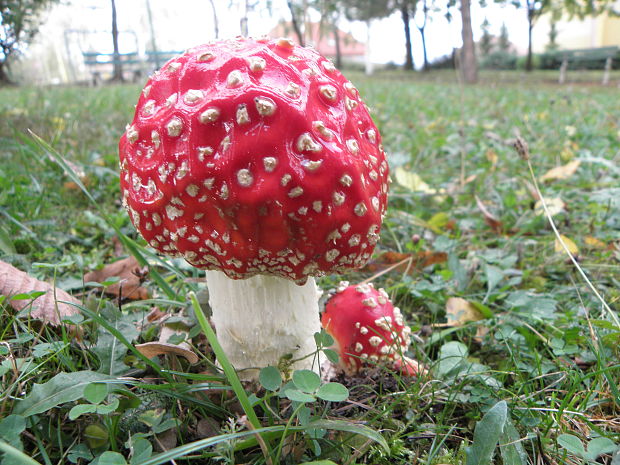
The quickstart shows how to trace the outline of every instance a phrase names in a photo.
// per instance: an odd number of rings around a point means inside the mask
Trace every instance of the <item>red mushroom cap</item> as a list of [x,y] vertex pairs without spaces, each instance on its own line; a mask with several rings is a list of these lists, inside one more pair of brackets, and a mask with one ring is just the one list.
[[223,270],[230,278],[246,278],[256,274],[271,274],[303,282],[310,276],[362,266],[370,257],[379,236],[381,220],[387,204],[388,168],[379,133],[355,87],[327,60],[311,49],[298,47],[288,40],[257,40],[240,38],[201,45],[168,62],[162,69],[149,79],[137,104],[135,116],[119,143],[123,201],[134,225],[152,247],[163,253],[181,256],[198,268]]
[[405,325],[399,308],[393,305],[384,289],[377,290],[370,284],[362,284],[351,286],[342,281],[335,295],[328,300],[322,318],[322,326],[335,340],[341,364],[347,373],[354,374],[368,361],[373,363],[382,362],[390,362],[392,366],[399,369],[403,366],[402,355],[410,344],[411,329]]

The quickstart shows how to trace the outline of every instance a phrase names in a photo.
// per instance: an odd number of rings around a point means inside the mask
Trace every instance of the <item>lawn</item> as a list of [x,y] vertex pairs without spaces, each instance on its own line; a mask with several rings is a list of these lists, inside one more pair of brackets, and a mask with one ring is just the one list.
[[[11,297],[0,297],[0,448],[5,454],[2,464],[111,463],[198,463],[479,464],[620,463],[619,319],[620,275],[620,117],[617,88],[573,84],[558,86],[549,79],[524,79],[520,74],[484,75],[480,85],[465,88],[445,73],[410,76],[391,71],[371,77],[351,74],[381,131],[392,174],[389,208],[373,260],[360,271],[318,280],[325,292],[336,287],[341,278],[356,283],[371,278],[401,309],[415,336],[408,355],[426,364],[429,373],[410,379],[377,367],[359,376],[336,378],[350,391],[347,400],[327,402],[311,388],[306,402],[292,401],[270,371],[257,383],[241,386],[223,362],[224,371],[214,364],[215,342],[202,316],[208,309],[201,273],[179,260],[158,257],[138,238],[119,200],[117,143],[141,89],[137,86],[21,88],[0,89],[0,260],[74,294],[82,312],[57,327],[42,324],[10,306]],[[138,294],[109,289],[119,281],[113,275],[92,283],[84,275],[132,255],[143,265]],[[149,359],[133,348],[159,339],[161,330],[173,327],[199,360],[194,364],[172,353]],[[529,157],[514,150],[517,137],[529,145]],[[25,289],[17,298],[27,302],[36,296]],[[305,384],[299,375],[293,385]]]

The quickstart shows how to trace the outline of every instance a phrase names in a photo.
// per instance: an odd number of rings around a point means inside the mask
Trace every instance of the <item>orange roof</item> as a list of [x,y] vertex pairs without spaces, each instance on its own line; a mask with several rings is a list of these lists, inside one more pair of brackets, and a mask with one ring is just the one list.
[[[322,24],[314,22],[306,23],[305,38],[305,45],[314,47],[321,54],[328,57],[336,57],[336,49],[333,31],[329,23]],[[356,40],[351,34],[338,29],[338,33],[340,40],[340,44],[341,56],[346,57],[362,56],[366,54],[366,45]],[[297,37],[291,23],[282,21],[268,34],[271,37],[288,37],[298,43]]]

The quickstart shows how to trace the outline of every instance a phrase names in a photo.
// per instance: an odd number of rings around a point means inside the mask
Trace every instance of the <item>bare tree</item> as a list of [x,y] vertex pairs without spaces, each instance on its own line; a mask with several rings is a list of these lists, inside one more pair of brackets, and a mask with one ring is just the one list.
[[336,67],[341,68],[342,66],[342,56],[341,47],[340,34],[340,30],[337,24],[337,20],[332,23],[336,55],[335,59],[336,63]]
[[423,20],[421,26],[416,22],[416,26],[421,35],[423,54],[424,61],[422,70],[424,71],[428,70],[429,66],[427,50],[426,41],[425,30],[428,20],[430,10],[427,0],[422,0],[422,14]]
[[465,83],[470,84],[477,82],[478,77],[477,66],[471,21],[470,0],[461,0],[460,6],[462,22],[462,38],[463,44],[460,56],[460,70]]
[[554,29],[555,27],[554,23],[565,13],[569,17],[576,17],[583,18],[589,15],[593,17],[606,12],[613,16],[618,16],[619,12],[614,8],[618,1],[612,0],[590,0],[583,2],[571,0],[522,0],[521,2],[517,1],[512,3],[516,6],[524,7],[526,11],[528,24],[528,49],[526,63],[526,71],[531,71],[533,68],[533,30],[538,19],[547,13],[551,13],[551,20]]
[[370,25],[372,20],[388,16],[392,11],[392,7],[389,3],[389,0],[343,0],[343,6],[347,19],[352,20],[364,21],[367,25],[367,42],[366,65],[366,69],[367,73],[371,71],[372,67],[370,63],[369,51],[370,37]]
[[20,46],[26,44],[34,38],[38,31],[41,22],[39,14],[55,0],[0,0],[0,86],[11,83],[7,71],[12,61],[20,53]]
[[[298,5],[291,0],[287,0],[287,4],[291,14],[291,22],[295,33],[298,39],[298,43],[302,46],[305,46],[305,39],[303,29],[302,31],[303,22],[305,18],[305,5]],[[302,23],[300,26],[300,17]]]
[[112,16],[112,29],[113,51],[113,74],[111,80],[114,81],[124,81],[122,66],[119,49],[118,37],[117,12],[116,7],[115,0],[111,0]]
[[410,0],[400,0],[399,8],[401,13],[401,17],[404,25],[405,41],[406,52],[405,61],[405,70],[413,70],[414,68],[410,23],[411,18],[415,15],[415,11],[416,5],[415,1],[411,2]]
[[211,5],[213,18],[214,28],[215,38],[218,39],[219,37],[219,25],[216,7],[215,6],[214,0],[209,0]]
[[242,0],[241,3],[242,13],[240,19],[240,32],[243,37],[248,37],[249,33],[248,22],[249,0]]
[[335,49],[335,64],[337,68],[342,68],[341,44],[340,29],[339,31],[338,23],[341,16],[341,12],[344,7],[344,0],[314,0],[311,5],[314,8],[319,11],[321,19],[320,20],[320,33],[322,34],[324,28],[324,24],[327,23],[327,27],[333,37]]

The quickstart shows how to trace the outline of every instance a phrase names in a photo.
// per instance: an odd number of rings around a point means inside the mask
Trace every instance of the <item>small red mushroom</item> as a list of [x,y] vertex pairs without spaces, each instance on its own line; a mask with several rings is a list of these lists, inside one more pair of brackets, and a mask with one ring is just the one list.
[[330,62],[312,49],[295,46],[289,39],[259,40],[240,38],[201,45],[172,60],[150,78],[140,96],[132,123],[128,126],[119,143],[122,199],[136,229],[153,248],[164,254],[182,257],[194,266],[207,270],[207,276],[214,323],[224,349],[237,369],[275,364],[285,354],[304,355],[315,350],[313,333],[320,329],[316,288],[313,277],[363,266],[371,255],[378,238],[388,193],[388,167],[380,135],[356,89]]
[[349,282],[341,282],[335,295],[328,300],[322,318],[322,326],[334,339],[340,359],[340,365],[348,375],[356,374],[363,366],[382,364],[390,367],[407,376],[417,376],[424,370],[417,362],[403,355],[410,343],[411,328],[404,323],[402,313],[398,307],[394,307],[384,289],[375,289],[372,284],[361,284],[349,286]]

